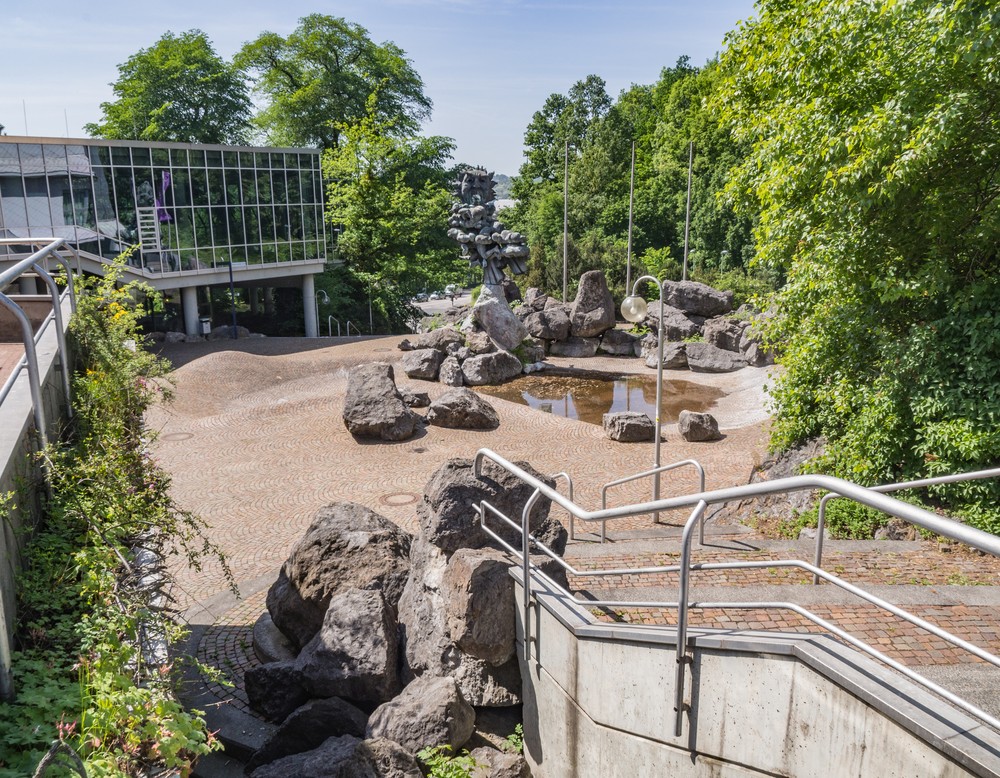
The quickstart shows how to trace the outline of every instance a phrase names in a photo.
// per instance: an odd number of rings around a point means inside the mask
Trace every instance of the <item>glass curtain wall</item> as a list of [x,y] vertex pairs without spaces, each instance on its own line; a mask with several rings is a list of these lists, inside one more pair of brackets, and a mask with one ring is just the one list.
[[189,271],[243,263],[250,265],[321,259],[325,256],[323,197],[319,151],[255,149],[169,144],[135,144],[88,142],[19,143],[0,139],[0,234],[4,237],[64,237],[85,251],[111,259],[134,246],[129,262],[155,272]]

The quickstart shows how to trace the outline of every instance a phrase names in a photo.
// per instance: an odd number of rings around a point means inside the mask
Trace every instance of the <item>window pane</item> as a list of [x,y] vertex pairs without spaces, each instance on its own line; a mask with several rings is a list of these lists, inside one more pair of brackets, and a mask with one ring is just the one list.
[[150,150],[147,148],[132,147],[132,159],[135,166],[145,165],[148,166],[152,164]]
[[170,164],[169,153],[169,149],[159,148],[154,148],[152,151],[152,164],[159,166],[166,166]]
[[223,159],[225,167],[231,167],[233,168],[238,167],[238,156],[236,152],[232,151],[224,151],[223,154]]
[[185,167],[189,165],[188,156],[188,150],[184,149],[170,149],[170,156],[171,164],[175,167]]
[[126,147],[116,147],[111,147],[111,155],[112,163],[117,166],[131,166],[130,150]]
[[25,195],[22,179],[18,176],[0,176],[0,206],[5,227],[27,227],[27,222]]
[[207,172],[208,176],[209,201],[211,205],[226,205],[224,179],[222,170],[209,168]]

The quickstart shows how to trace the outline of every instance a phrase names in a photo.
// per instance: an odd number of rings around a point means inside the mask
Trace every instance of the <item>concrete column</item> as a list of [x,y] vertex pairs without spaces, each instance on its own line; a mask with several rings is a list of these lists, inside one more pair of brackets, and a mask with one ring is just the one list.
[[266,315],[273,316],[275,312],[274,304],[273,289],[272,287],[265,287],[263,291],[264,299],[264,311]]
[[259,307],[258,303],[259,295],[259,289],[256,287],[247,287],[247,292],[249,299],[250,313],[256,316],[259,312]]
[[34,276],[23,275],[18,280],[18,290],[21,295],[37,295],[38,292]]
[[311,338],[318,337],[318,328],[314,279],[313,275],[306,275],[302,277],[302,287],[303,301],[305,316],[305,336]]
[[186,334],[190,336],[199,335],[199,312],[197,295],[198,287],[192,286],[181,288],[181,296],[185,330]]

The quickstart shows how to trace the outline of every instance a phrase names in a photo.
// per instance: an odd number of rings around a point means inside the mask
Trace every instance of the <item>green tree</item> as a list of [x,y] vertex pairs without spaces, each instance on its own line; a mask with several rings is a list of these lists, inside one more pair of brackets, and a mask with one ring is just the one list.
[[101,104],[102,121],[86,125],[86,131],[93,137],[162,141],[237,144],[246,140],[251,114],[251,103],[245,83],[240,73],[216,54],[207,36],[198,29],[178,34],[167,32],[151,48],[140,50],[119,67],[119,79],[111,84],[117,99]]
[[[326,151],[324,158],[324,173],[328,180],[328,219],[341,227],[338,243],[338,255],[343,261],[350,277],[339,276],[359,290],[370,290],[381,320],[388,328],[399,331],[410,313],[406,303],[411,295],[422,288],[443,286],[442,282],[463,276],[464,264],[458,258],[457,247],[446,235],[451,198],[447,186],[448,175],[444,165],[454,147],[451,139],[436,136],[402,138],[388,132],[377,116],[378,97],[374,95],[369,99],[369,112],[358,124],[339,126],[340,146]],[[366,300],[365,293],[354,300]]]
[[374,114],[386,132],[402,137],[414,134],[430,114],[432,103],[424,94],[422,81],[401,49],[392,42],[374,44],[365,28],[341,18],[320,14],[311,14],[301,19],[297,28],[286,38],[272,32],[264,32],[255,40],[245,45],[236,57],[236,62],[254,81],[256,89],[266,102],[255,121],[273,144],[333,149],[339,145],[342,125],[359,123],[369,111],[370,98],[375,95]]
[[[775,444],[780,446],[815,434],[828,435],[832,471],[867,482],[972,469],[1000,464],[1000,323],[995,306],[1000,297],[1000,117],[1000,10],[992,0],[827,3],[820,0],[763,0],[757,17],[732,36],[723,57],[719,102],[734,134],[753,149],[729,182],[729,196],[744,212],[761,214],[755,233],[759,263],[788,274],[770,337],[783,343],[785,372],[776,386]],[[940,490],[936,494],[960,510],[971,505],[977,522],[1000,529],[997,486],[981,484]]]

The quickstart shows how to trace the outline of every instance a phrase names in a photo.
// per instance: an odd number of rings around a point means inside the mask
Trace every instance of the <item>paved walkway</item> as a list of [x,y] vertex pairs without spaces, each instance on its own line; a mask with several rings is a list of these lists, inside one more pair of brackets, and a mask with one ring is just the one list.
[[[174,364],[175,400],[150,412],[150,424],[160,432],[155,455],[172,476],[175,499],[207,521],[210,537],[224,550],[245,598],[239,602],[228,596],[220,568],[210,563],[200,573],[178,566],[175,600],[205,627],[197,652],[235,683],[230,690],[214,684],[209,691],[221,701],[245,711],[241,671],[254,663],[249,630],[263,608],[264,592],[318,508],[335,500],[354,500],[386,516],[411,532],[417,529],[415,510],[429,476],[449,457],[472,457],[480,447],[489,447],[511,460],[525,459],[542,472],[570,471],[579,505],[598,507],[602,483],[651,467],[652,445],[610,442],[597,426],[551,416],[511,402],[492,399],[502,423],[496,432],[472,432],[429,427],[410,440],[397,443],[359,443],[346,431],[341,417],[347,372],[352,365],[373,360],[397,362],[396,337],[341,340],[272,339],[173,345],[162,351]],[[893,591],[892,600],[978,644],[1000,653],[1000,560],[956,551],[941,552],[936,542],[883,542],[829,544],[827,567],[851,581]],[[761,570],[741,578],[716,572],[696,573],[696,598],[707,600],[763,598],[809,602],[817,614],[843,625],[899,659],[922,666],[949,665],[970,661],[932,637],[835,593],[833,586],[812,587],[801,572]],[[714,410],[726,439],[711,443],[687,443],[667,424],[663,462],[694,458],[704,464],[709,489],[743,484],[765,453],[768,430],[761,391],[763,372],[749,369],[725,376],[677,375],[724,388],[729,393]],[[609,525],[609,543],[598,544],[590,527],[578,527],[580,540],[570,544],[566,557],[576,566],[589,569],[675,564],[679,555],[677,526],[654,526],[647,516]],[[805,544],[761,540],[742,527],[715,527],[708,545],[695,551],[694,562],[812,557]],[[573,579],[574,587],[587,588],[593,597],[639,601],[676,599],[676,575],[620,576],[602,581]],[[765,612],[695,611],[692,624],[728,628],[802,630],[814,628],[786,610]],[[606,357],[576,361],[579,368],[652,374],[636,359]],[[647,623],[671,623],[672,613],[620,607],[602,618]],[[696,486],[690,469],[665,475],[662,494],[688,492]],[[649,499],[649,485],[633,484],[614,492],[616,504]],[[408,380],[399,372],[397,384],[436,395],[447,389],[437,384]],[[678,525],[683,517],[664,514],[664,520]],[[551,360],[567,367],[575,360]]]

